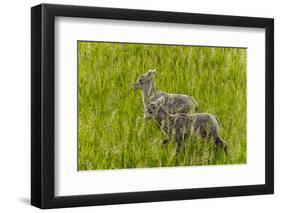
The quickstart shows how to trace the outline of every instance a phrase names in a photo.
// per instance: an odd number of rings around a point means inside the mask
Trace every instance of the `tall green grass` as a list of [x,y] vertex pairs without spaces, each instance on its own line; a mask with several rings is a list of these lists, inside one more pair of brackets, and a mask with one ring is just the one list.
[[[195,47],[185,46],[155,45],[88,42],[78,42],[78,109],[79,129],[78,135],[78,170],[162,167],[226,164],[240,164],[246,162],[246,49],[236,48]],[[164,145],[160,144],[163,136],[153,120],[146,123],[143,119],[143,107],[141,91],[135,92],[130,86],[143,73],[150,69],[157,69],[155,82],[158,89],[166,92],[192,95],[198,103],[200,111],[214,114],[219,118],[221,125],[221,137],[228,142],[228,155],[207,141],[194,138],[185,141],[185,145],[179,156],[174,157],[176,144],[172,142]]]

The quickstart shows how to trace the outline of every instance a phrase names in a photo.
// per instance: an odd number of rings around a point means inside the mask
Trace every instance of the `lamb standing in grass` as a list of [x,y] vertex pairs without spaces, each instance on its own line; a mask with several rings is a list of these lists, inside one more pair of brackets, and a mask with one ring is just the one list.
[[136,90],[140,89],[142,90],[143,102],[145,109],[146,109],[149,104],[150,103],[154,101],[155,101],[162,96],[165,98],[165,102],[162,107],[169,113],[171,114],[178,113],[189,113],[198,112],[198,107],[196,101],[192,98],[194,97],[180,94],[170,94],[165,92],[159,91],[157,91],[155,86],[154,79],[156,71],[157,70],[149,70],[146,74],[142,74],[139,78],[133,85],[134,89]]
[[202,138],[208,138],[213,139],[215,144],[224,148],[225,154],[227,154],[227,149],[226,142],[222,140],[219,134],[219,125],[217,120],[215,116],[211,114],[205,113],[183,114],[170,114],[162,107],[165,102],[164,97],[161,97],[155,101],[149,104],[145,113],[145,119],[154,118],[159,128],[163,131],[165,135],[175,137],[177,145],[176,153],[179,153],[183,142],[189,135],[196,134]]

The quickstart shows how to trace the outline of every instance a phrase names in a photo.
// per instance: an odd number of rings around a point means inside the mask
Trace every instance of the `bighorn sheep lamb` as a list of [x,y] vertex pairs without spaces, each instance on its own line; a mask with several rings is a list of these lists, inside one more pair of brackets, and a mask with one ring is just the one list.
[[176,154],[180,151],[184,139],[193,134],[197,134],[202,138],[208,138],[213,139],[215,144],[224,148],[225,154],[227,154],[227,146],[226,141],[222,140],[219,134],[219,124],[217,118],[213,115],[208,113],[180,114],[171,114],[166,111],[163,107],[166,99],[162,96],[155,101],[149,104],[145,113],[145,119],[149,119],[154,118],[157,124],[167,137],[171,136],[175,137],[177,145]]
[[165,101],[165,102],[162,106],[167,112],[171,114],[178,113],[189,113],[198,112],[198,108],[197,103],[192,96],[190,96],[179,94],[170,94],[165,92],[159,91],[157,91],[155,86],[154,79],[156,71],[157,70],[149,70],[146,74],[142,74],[139,78],[133,85],[134,89],[136,90],[140,89],[142,90],[143,102],[145,109],[147,108],[148,104],[154,101],[163,96]]

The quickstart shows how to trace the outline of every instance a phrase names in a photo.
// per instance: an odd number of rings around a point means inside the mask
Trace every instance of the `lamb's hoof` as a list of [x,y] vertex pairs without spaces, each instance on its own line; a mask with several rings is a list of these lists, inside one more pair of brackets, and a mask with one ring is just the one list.
[[180,154],[181,153],[177,152],[174,154],[174,158],[179,158]]
[[180,152],[180,149],[177,149],[175,153],[175,157],[179,156]]
[[168,139],[164,139],[163,141],[162,139],[162,143],[163,145],[168,143],[170,141]]

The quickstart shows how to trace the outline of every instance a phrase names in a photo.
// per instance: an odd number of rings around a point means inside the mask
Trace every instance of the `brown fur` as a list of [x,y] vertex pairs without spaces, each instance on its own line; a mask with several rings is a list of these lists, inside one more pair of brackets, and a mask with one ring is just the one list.
[[150,103],[145,114],[145,119],[154,118],[158,126],[163,132],[167,137],[175,137],[177,144],[177,154],[180,150],[183,142],[189,135],[196,134],[203,138],[208,138],[213,139],[216,145],[222,146],[227,155],[226,148],[226,143],[221,138],[219,134],[219,125],[217,120],[215,116],[211,114],[207,113],[179,114],[170,114],[162,107],[165,102],[164,97],[161,97],[154,102]]
[[150,103],[156,101],[159,97],[164,97],[165,101],[162,106],[167,112],[171,114],[178,113],[189,113],[198,112],[198,108],[197,103],[192,96],[190,96],[179,94],[172,94],[160,91],[157,91],[155,85],[154,80],[156,72],[156,70],[150,70],[145,74],[141,75],[137,81],[133,84],[134,89],[136,90],[141,89],[142,91],[143,98],[143,102],[145,109],[146,109],[149,104]]

